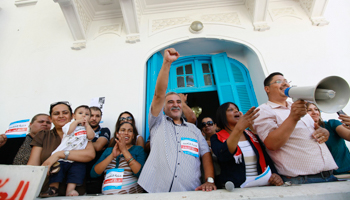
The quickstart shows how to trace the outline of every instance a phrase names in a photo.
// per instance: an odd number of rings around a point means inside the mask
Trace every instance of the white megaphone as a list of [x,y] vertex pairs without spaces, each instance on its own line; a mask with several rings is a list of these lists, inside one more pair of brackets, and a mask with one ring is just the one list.
[[321,80],[316,86],[296,87],[290,87],[285,90],[285,95],[292,98],[294,102],[299,99],[305,100],[307,101],[311,101],[316,104],[318,108],[322,111],[326,113],[334,113],[343,109],[347,104],[349,100],[350,96],[350,91],[348,83],[342,78],[337,76],[330,76]]

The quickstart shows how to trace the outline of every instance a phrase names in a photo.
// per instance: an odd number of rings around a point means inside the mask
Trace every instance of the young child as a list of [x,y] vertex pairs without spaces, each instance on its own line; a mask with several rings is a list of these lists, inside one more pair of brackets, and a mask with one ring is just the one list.
[[86,148],[88,141],[94,138],[95,134],[88,122],[90,118],[91,114],[90,108],[85,105],[81,105],[75,109],[73,116],[75,121],[67,123],[67,124],[61,128],[64,133],[61,143],[52,154],[59,151],[65,151],[66,159],[59,159],[60,166],[60,170],[56,173],[52,173],[49,178],[50,187],[47,192],[41,193],[40,197],[50,197],[58,195],[58,191],[59,183],[63,181],[64,177],[67,176],[67,183],[66,196],[78,196],[78,193],[75,189],[76,185],[82,185],[84,179],[86,171],[86,167],[85,163],[75,162],[68,160],[66,160],[69,154],[69,150],[81,150]]

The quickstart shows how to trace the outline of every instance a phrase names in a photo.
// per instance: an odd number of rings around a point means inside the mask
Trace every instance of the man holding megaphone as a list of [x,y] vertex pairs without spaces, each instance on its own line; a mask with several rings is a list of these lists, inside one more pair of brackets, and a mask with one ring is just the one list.
[[337,180],[333,175],[333,170],[338,168],[332,156],[324,142],[328,139],[329,133],[326,129],[319,127],[307,113],[306,102],[302,100],[298,100],[293,103],[286,101],[288,97],[283,92],[290,87],[289,83],[284,77],[282,73],[276,72],[269,75],[264,81],[264,88],[268,96],[269,101],[259,106],[260,110],[260,115],[255,120],[253,126],[259,136],[263,141],[267,148],[268,153],[274,162],[279,173],[284,181],[290,181],[296,184],[336,181]]

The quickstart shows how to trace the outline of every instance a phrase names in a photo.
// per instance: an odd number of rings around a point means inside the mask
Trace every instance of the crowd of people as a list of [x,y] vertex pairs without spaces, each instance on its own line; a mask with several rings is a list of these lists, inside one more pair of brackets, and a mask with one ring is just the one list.
[[218,107],[216,117],[203,117],[199,124],[201,129],[197,128],[197,118],[186,103],[187,95],[179,94],[172,92],[166,93],[171,65],[181,55],[174,49],[167,49],[164,53],[164,60],[156,83],[155,92],[148,117],[150,135],[147,141],[138,133],[132,113],[125,111],[120,114],[115,125],[113,138],[109,129],[99,126],[103,112],[97,107],[79,106],[73,111],[69,103],[64,101],[56,102],[50,105],[49,115],[40,113],[34,116],[30,122],[30,133],[24,138],[7,138],[5,134],[0,134],[0,164],[47,166],[49,170],[40,194],[41,197],[50,197],[59,195],[73,196],[98,193],[107,194],[117,194],[171,192],[200,190],[210,191],[225,187],[225,183],[232,182],[235,187],[240,187],[246,182],[254,179],[266,171],[271,169],[271,175],[266,184],[280,186],[287,182],[298,184],[337,181],[336,174],[350,173],[350,154],[345,144],[345,140],[350,140],[350,116],[341,113],[339,120],[323,121],[316,104],[299,100],[293,103],[288,101],[283,91],[289,87],[289,83],[280,72],[270,74],[264,81],[264,87],[269,100],[257,108],[253,107],[243,114],[235,103],[227,102]]

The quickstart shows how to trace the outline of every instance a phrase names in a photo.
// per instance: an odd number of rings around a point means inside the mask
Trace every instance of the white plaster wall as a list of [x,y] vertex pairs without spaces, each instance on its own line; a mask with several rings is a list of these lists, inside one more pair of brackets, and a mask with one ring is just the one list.
[[[0,131],[4,132],[12,121],[28,118],[39,112],[48,112],[50,103],[61,100],[69,100],[73,105],[73,109],[80,104],[89,104],[91,98],[105,95],[106,99],[104,118],[104,125],[112,129],[120,112],[128,110],[134,114],[139,129],[143,130],[145,103],[146,60],[155,52],[166,47],[191,38],[216,38],[241,43],[249,47],[252,51],[247,49],[241,52],[239,56],[242,62],[246,64],[250,71],[255,89],[260,104],[266,97],[259,84],[263,82],[261,76],[276,71],[280,71],[296,85],[313,85],[325,76],[338,75],[350,81],[350,36],[350,2],[346,0],[329,1],[325,16],[330,22],[328,26],[320,27],[312,26],[310,21],[302,9],[297,10],[301,18],[287,17],[273,21],[271,17],[267,17],[271,29],[264,32],[258,32],[254,31],[248,14],[244,6],[240,6],[201,10],[196,13],[186,11],[173,13],[155,14],[142,16],[140,25],[141,37],[141,42],[134,44],[125,43],[125,34],[123,30],[119,35],[113,34],[106,34],[96,38],[93,32],[99,24],[109,24],[105,21],[91,23],[86,49],[75,51],[70,49],[73,39],[59,5],[52,1],[41,0],[34,6],[16,8],[12,1],[0,1],[0,109],[2,116],[0,122]],[[149,20],[176,17],[189,16],[195,19],[201,13],[220,13],[238,11],[242,21],[241,27],[218,24],[206,24],[202,34],[193,34],[188,31],[188,25],[182,25],[164,30],[154,34],[149,31]],[[337,115],[322,115],[326,120]],[[298,2],[290,1],[291,6],[298,7]],[[350,113],[349,104],[343,111]],[[276,2],[269,5],[274,6],[282,2]],[[109,23],[120,22],[119,18]],[[259,70],[251,71],[258,66]],[[258,54],[258,60],[254,55]]]

